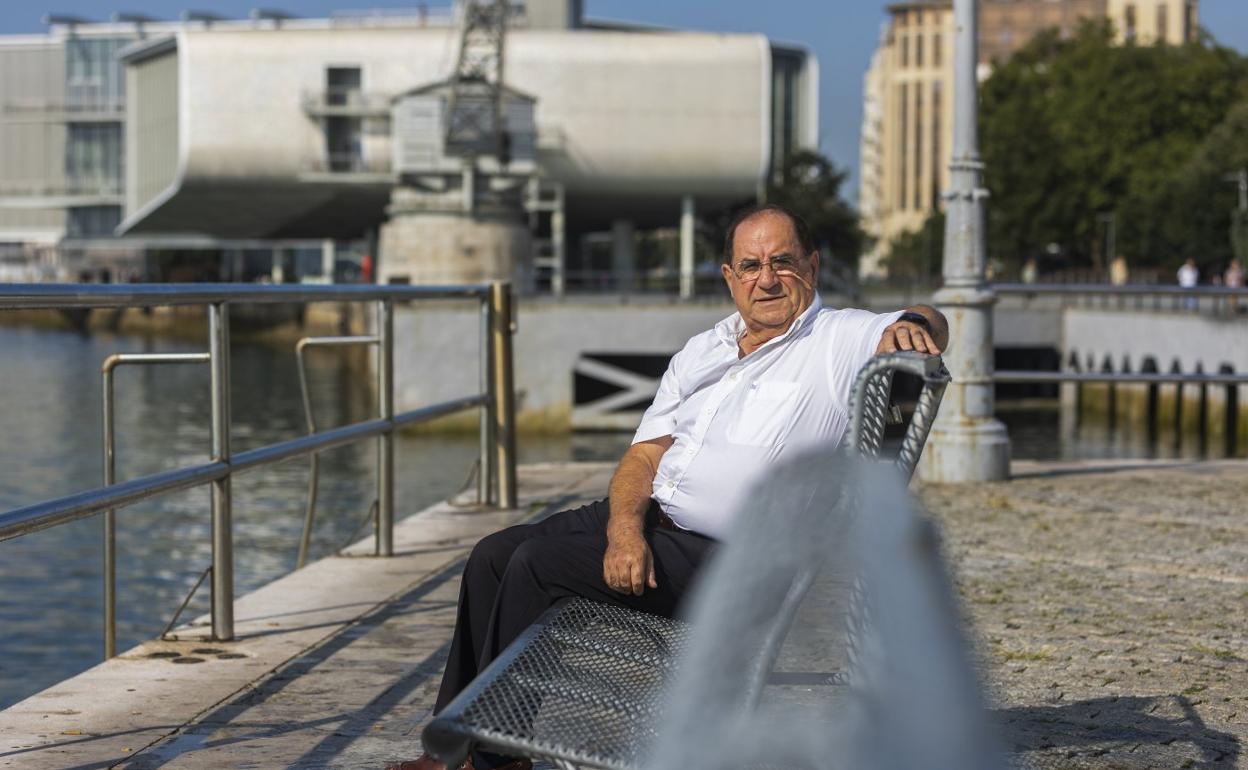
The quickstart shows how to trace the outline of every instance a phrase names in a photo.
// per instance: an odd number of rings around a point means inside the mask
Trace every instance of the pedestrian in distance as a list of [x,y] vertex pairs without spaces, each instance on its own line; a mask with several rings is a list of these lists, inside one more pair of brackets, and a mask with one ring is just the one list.
[[[1232,258],[1229,263],[1224,273],[1223,277],[1224,285],[1229,288],[1242,289],[1244,286],[1244,271],[1238,258]],[[1232,313],[1242,312],[1243,308],[1240,307],[1239,299],[1235,294],[1228,297],[1229,306]]]
[[[1200,272],[1193,258],[1189,257],[1177,271],[1177,281],[1180,288],[1193,289],[1199,285]],[[1196,309],[1196,299],[1194,295],[1189,294],[1184,297],[1184,307],[1190,310]]]

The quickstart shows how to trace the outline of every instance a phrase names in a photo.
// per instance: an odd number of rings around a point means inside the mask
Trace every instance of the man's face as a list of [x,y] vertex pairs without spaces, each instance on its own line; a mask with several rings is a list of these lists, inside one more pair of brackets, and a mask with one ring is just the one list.
[[[771,331],[778,335],[787,330],[791,324],[812,302],[815,291],[815,277],[818,273],[818,253],[804,253],[789,218],[777,212],[765,211],[739,224],[734,236],[732,265],[722,265],[722,272],[748,330],[755,333]],[[771,260],[793,263],[794,271],[777,273],[771,266]],[[761,267],[753,277],[738,275],[743,266],[749,268],[756,265]]]

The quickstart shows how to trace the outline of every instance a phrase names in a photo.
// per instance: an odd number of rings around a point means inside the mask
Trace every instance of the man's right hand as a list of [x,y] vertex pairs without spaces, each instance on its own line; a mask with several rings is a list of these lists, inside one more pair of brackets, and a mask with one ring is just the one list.
[[608,532],[608,545],[604,558],[604,579],[608,587],[618,592],[641,596],[646,586],[657,588],[653,559],[650,549],[641,532],[613,533]]

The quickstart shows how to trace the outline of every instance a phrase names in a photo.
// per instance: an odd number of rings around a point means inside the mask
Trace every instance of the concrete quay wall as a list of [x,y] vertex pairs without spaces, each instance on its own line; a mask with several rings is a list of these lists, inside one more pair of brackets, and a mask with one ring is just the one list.
[[[1142,372],[1147,365],[1161,372],[1248,373],[1248,316],[1222,316],[1101,309],[1067,308],[1062,315],[1062,361],[1068,370],[1075,361],[1080,371]],[[1172,425],[1181,433],[1205,434],[1215,447],[1226,441],[1228,386],[1185,386],[1181,390],[1171,385],[1159,388],[1157,419],[1164,433]],[[1077,396],[1073,385],[1062,386],[1062,399],[1069,413],[1077,403],[1081,411],[1103,414],[1113,409],[1119,422],[1131,430],[1148,431],[1142,423],[1147,413],[1147,385],[1115,385],[1112,401],[1108,384],[1084,385]],[[1248,433],[1248,384],[1238,386],[1237,446],[1243,447]]]
[[[674,299],[608,296],[579,296],[562,300],[520,298],[514,344],[518,416],[523,430],[567,431],[570,427],[596,429],[632,429],[655,392],[667,360],[693,336],[707,330],[735,310],[727,298],[686,303]],[[476,303],[422,303],[398,308],[395,315],[396,404],[401,411],[479,391],[478,356],[480,319]],[[1010,302],[997,310],[998,346],[1057,347],[1060,336],[1061,307],[1040,305],[1024,307]],[[888,295],[868,298],[861,304],[880,313],[927,299]],[[465,413],[438,424],[469,429],[477,421],[475,414]],[[574,392],[579,377],[582,392]]]
[[1067,308],[1062,315],[1061,346],[1064,361],[1076,356],[1083,370],[1087,371],[1090,360],[1098,371],[1108,357],[1115,372],[1126,371],[1139,372],[1145,360],[1152,357],[1159,370],[1168,372],[1176,363],[1181,372],[1192,373],[1199,367],[1206,373],[1217,372],[1228,365],[1235,372],[1248,372],[1248,316],[1219,316],[1143,311],[1079,308]]

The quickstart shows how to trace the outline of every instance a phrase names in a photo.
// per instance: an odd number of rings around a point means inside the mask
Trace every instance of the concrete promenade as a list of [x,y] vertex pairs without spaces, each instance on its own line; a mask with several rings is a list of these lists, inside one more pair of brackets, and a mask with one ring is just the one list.
[[[919,493],[942,526],[946,549],[967,612],[997,719],[1019,765],[1046,768],[1248,768],[1243,746],[1248,729],[1248,462],[1014,463],[1015,481],[966,487],[925,487]],[[238,642],[204,643],[202,625],[180,629],[184,642],[151,642],[0,712],[0,768],[373,768],[417,753],[447,648],[463,559],[474,540],[499,527],[602,495],[612,467],[604,464],[556,464],[521,468],[521,509],[487,514],[438,505],[398,525],[395,559],[329,557],[238,600]],[[809,660],[811,671],[827,670],[828,660]],[[811,696],[831,685],[811,684]]]

